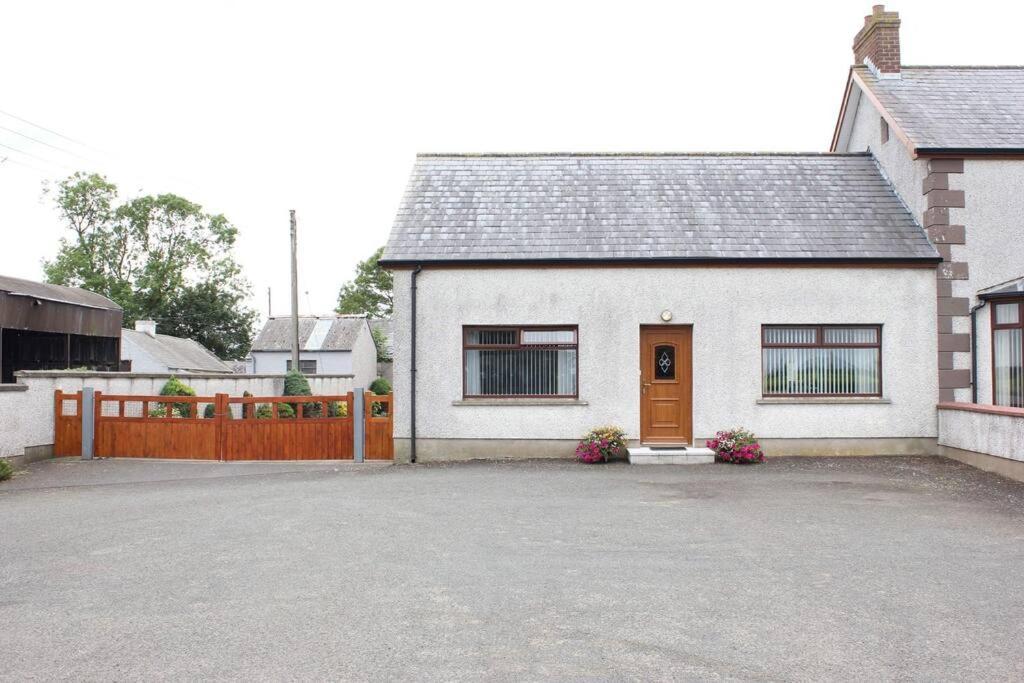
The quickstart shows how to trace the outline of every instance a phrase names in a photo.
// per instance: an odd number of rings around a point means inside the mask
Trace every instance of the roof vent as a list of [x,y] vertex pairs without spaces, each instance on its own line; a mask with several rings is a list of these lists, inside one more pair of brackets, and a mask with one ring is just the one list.
[[156,334],[156,322],[152,320],[137,320],[135,323],[135,330],[146,334],[155,338]]

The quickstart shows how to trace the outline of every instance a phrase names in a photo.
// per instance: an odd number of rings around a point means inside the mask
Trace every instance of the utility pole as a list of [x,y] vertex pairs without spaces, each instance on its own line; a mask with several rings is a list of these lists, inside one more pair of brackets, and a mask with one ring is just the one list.
[[290,211],[291,270],[291,305],[292,327],[291,364],[292,370],[298,372],[300,368],[299,359],[299,334],[298,311],[298,290],[297,267],[297,226],[295,209]]
[[272,315],[272,306],[271,291],[271,287],[267,287],[267,301],[268,309],[267,307],[268,315],[268,320]]

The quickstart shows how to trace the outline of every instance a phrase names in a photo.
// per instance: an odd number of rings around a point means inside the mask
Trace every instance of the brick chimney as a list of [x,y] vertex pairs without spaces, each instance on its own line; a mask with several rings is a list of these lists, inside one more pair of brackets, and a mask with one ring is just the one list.
[[899,78],[901,61],[899,33],[900,21],[898,13],[885,11],[884,5],[874,5],[871,14],[866,16],[864,26],[855,36],[853,48],[856,64],[865,64],[880,78]]
[[137,320],[135,323],[135,330],[146,334],[152,337],[156,337],[156,322],[152,320]]

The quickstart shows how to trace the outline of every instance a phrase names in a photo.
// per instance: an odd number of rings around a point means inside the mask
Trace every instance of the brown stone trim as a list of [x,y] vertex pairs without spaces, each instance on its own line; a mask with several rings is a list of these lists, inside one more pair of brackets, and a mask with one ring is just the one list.
[[928,164],[929,171],[933,173],[955,173],[959,174],[964,172],[964,162],[963,158],[930,158]]
[[949,370],[939,370],[939,383],[940,389],[953,389],[969,387],[971,379],[969,369],[949,369]]
[[937,297],[948,297],[952,296],[952,284],[950,280],[942,279],[937,279],[936,285],[937,287]]
[[953,360],[954,354],[951,352],[938,352],[938,366],[940,370],[954,369]]
[[963,190],[942,190],[936,189],[927,193],[928,208],[937,207],[964,208],[965,204],[965,194]]
[[940,396],[940,402],[953,402],[955,399],[955,390],[950,388],[941,388],[939,396]]
[[966,333],[952,333],[948,334],[938,334],[938,350],[941,352],[966,352],[970,350],[970,335]]
[[953,410],[982,413],[1003,416],[1024,418],[1024,408],[1019,408],[970,403],[956,402],[940,402],[937,407],[939,410]]
[[937,270],[937,277],[946,280],[964,280],[969,279],[969,271],[967,262],[943,262],[938,265]]
[[948,173],[935,173],[933,172],[926,176],[922,182],[922,193],[927,194],[933,190],[948,190],[949,188]]
[[945,207],[931,207],[926,210],[923,215],[924,225],[925,229],[936,225],[949,225],[949,209]]
[[939,315],[937,318],[937,329],[938,333],[952,333],[952,317],[950,316]]
[[947,244],[934,244],[935,248],[942,257],[943,261],[946,262],[952,261],[951,245]]
[[965,316],[969,314],[969,299],[965,297],[942,297],[938,299],[938,314],[941,316]]
[[956,244],[961,245],[966,243],[965,227],[962,225],[934,225],[926,228],[929,239],[937,246],[941,244]]

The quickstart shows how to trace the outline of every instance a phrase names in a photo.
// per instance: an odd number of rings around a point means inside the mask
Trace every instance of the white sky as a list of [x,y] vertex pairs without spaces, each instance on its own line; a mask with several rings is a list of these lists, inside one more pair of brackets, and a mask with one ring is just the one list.
[[[870,8],[870,0],[780,2],[500,1],[315,3],[311,2],[28,2],[0,0],[0,109],[74,139],[84,147],[0,113],[0,146],[0,157],[0,215],[0,273],[42,280],[41,260],[54,255],[63,230],[51,205],[41,197],[41,183],[80,169],[105,173],[126,194],[175,192],[224,214],[240,228],[237,255],[253,287],[252,304],[265,315],[267,286],[272,287],[274,313],[288,313],[288,209],[299,212],[301,312],[328,312],[356,263],[384,244],[416,152],[447,151],[824,151],[828,148],[851,58],[852,39]],[[888,6],[900,12],[904,64],[1003,64],[1024,62],[1020,39],[1024,2],[905,0]]]

